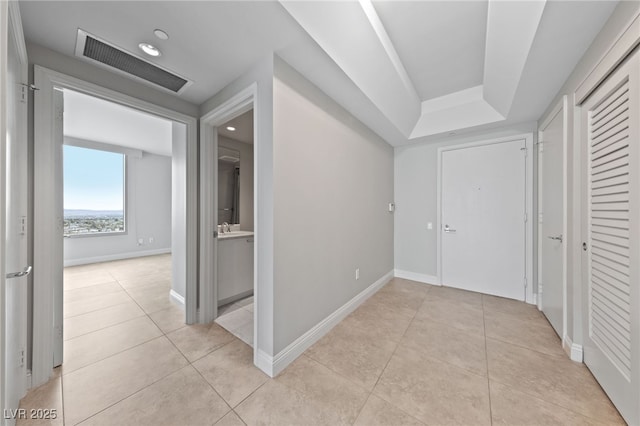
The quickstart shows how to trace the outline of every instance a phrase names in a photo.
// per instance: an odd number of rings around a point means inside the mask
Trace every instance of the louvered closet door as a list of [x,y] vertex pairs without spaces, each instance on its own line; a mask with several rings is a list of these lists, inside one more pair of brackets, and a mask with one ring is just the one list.
[[586,243],[584,254],[585,308],[585,332],[584,358],[587,365],[628,423],[640,424],[640,332],[639,303],[640,277],[639,273],[640,255],[640,188],[639,123],[640,119],[639,58],[637,53],[619,68],[593,93],[582,107],[582,138],[585,169],[583,199],[583,236]]

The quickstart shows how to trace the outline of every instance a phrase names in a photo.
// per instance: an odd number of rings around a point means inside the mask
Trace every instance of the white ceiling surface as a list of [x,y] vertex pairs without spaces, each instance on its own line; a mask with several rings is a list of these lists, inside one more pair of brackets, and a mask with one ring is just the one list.
[[438,2],[431,1],[415,2],[404,2],[374,1],[374,6],[414,85],[420,99],[426,100],[473,87],[482,84],[483,77],[488,1],[460,1]]
[[[249,144],[253,144],[254,129],[253,124],[253,110],[250,110],[230,120],[218,128],[218,133],[223,136],[237,141]],[[227,130],[228,125],[237,129],[234,131]]]
[[[20,2],[27,40],[71,56],[74,51],[77,28],[82,29],[137,54],[137,44],[142,41],[156,43],[163,53],[156,63],[195,81],[180,97],[199,105],[267,55],[275,53],[394,146],[446,139],[451,132],[462,134],[538,120],[584,52],[616,6],[617,1],[476,1],[462,2],[440,1],[379,1],[361,0],[337,2],[176,2],[172,1],[114,2],[81,1],[77,2]],[[172,37],[165,42],[155,39],[151,31],[161,27]]]
[[[159,48],[163,55],[150,61],[196,82],[179,96],[187,101],[199,105],[212,96],[244,72],[260,59],[286,45],[301,32],[276,2],[206,1],[20,1],[20,7],[23,18],[26,40],[74,57],[78,27],[133,54],[148,59],[138,48],[139,42],[148,42]],[[152,33],[157,27],[169,33],[169,40],[160,40]]]
[[172,156],[172,122],[137,110],[108,101],[69,90],[64,90],[64,136],[109,144],[138,150],[159,155]]

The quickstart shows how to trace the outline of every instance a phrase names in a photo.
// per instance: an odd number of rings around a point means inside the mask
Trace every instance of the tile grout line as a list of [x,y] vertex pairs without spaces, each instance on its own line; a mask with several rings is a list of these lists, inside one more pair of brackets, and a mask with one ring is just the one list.
[[[117,279],[115,280],[127,294],[128,297],[132,299],[135,304],[142,310],[147,318],[153,323],[156,328],[160,331],[161,335],[118,352],[110,356],[106,357],[73,371],[67,374],[72,374],[83,369],[122,353],[147,343],[153,340],[163,337],[173,345],[173,342],[166,335],[162,329],[160,329],[150,317],[148,313],[128,294]],[[149,387],[172,374],[186,367],[185,366],[159,378],[146,386],[131,394],[130,394],[99,411],[83,419],[79,422],[75,424],[81,423],[95,416],[117,404]],[[187,358],[178,350],[178,353],[187,361],[188,365],[192,365]],[[62,386],[65,374],[61,370],[61,384]],[[64,408],[64,394],[62,394],[62,402]],[[141,316],[133,319],[141,318]],[[107,273],[111,274],[107,270]]]
[[[81,337],[86,336],[95,332],[104,330],[112,327],[115,326],[121,325],[127,322],[141,318],[147,314],[144,314],[125,320],[112,324],[86,332],[70,338],[66,339],[64,339],[64,342],[72,341],[73,340]],[[104,308],[107,309],[109,308]]]
[[234,410],[236,409],[232,409],[231,412],[232,412],[239,418],[242,423],[246,426],[247,424],[242,417]]
[[[405,336],[407,332],[415,320],[417,313],[425,303],[429,289],[427,288],[425,295],[419,307],[415,311],[407,327],[398,341],[394,350],[381,372],[379,376],[371,390],[367,400],[367,402],[371,395],[378,396],[373,393],[378,384],[380,380],[387,368],[391,360],[396,353],[399,347],[402,340]],[[390,404],[397,409],[410,417],[415,419],[422,423],[422,421],[416,418],[412,415],[406,412],[395,404],[383,398],[380,398],[384,401]],[[362,406],[358,414],[358,418],[361,413],[364,406]]]
[[[93,365],[111,358],[122,353],[138,347],[145,344],[162,337],[167,337],[163,335],[158,335],[142,342],[138,343],[133,346],[121,350],[103,358],[101,358],[89,364],[85,365],[67,373],[61,373],[62,376],[73,374],[77,372]],[[64,367],[64,361],[62,365]]]
[[555,355],[540,351],[536,349],[512,342],[507,341],[498,337],[490,336],[486,336],[486,339],[496,341],[505,344],[517,347],[521,349],[527,350],[543,356],[552,358],[553,359],[569,359],[564,351],[561,355]]
[[231,411],[233,411],[233,407],[223,398],[215,388],[202,374],[198,368],[193,365],[196,362],[200,360],[219,349],[228,345],[232,341],[221,346],[208,353],[208,354],[191,362],[182,352],[170,338],[165,334],[166,338],[187,361],[189,366],[194,370],[224,403],[226,404],[230,411],[228,411],[215,422],[218,422]]
[[369,392],[363,404],[359,409],[357,414],[355,417],[353,423],[352,421],[352,425],[356,425],[355,424],[362,413],[362,412],[370,399],[373,393],[373,390]]
[[[266,376],[268,377],[266,381],[260,385],[234,406],[233,405],[232,409],[235,413],[235,409],[248,399],[254,394],[261,388],[267,384],[270,380],[275,380],[275,378],[273,378]],[[240,415],[236,412],[236,414],[240,417],[242,421],[246,424]]]
[[[80,368],[74,370],[66,374],[71,374],[110,358],[114,356],[135,348],[156,339],[163,337],[173,345],[173,342],[169,339],[164,331],[152,320],[150,316],[126,290],[114,276],[115,281],[124,291],[127,295],[142,311],[147,318],[158,330],[161,334],[153,338],[140,343],[131,347],[115,353],[107,357],[100,359]],[[144,387],[123,398],[83,419],[79,422],[75,424],[81,423],[95,416],[130,397],[148,388],[154,384],[178,371],[188,366],[184,366],[161,377]],[[64,395],[64,376],[67,375],[60,371],[60,379],[61,393],[63,412],[63,424],[67,424],[64,418],[64,408],[65,404]],[[192,365],[179,349],[178,353],[187,361],[188,365]],[[139,317],[133,318],[129,321],[144,317],[139,315]],[[113,277],[113,275],[107,270],[104,271]],[[126,323],[127,321],[115,325]]]
[[489,359],[487,343],[486,323],[485,316],[484,296],[481,296],[481,301],[483,321],[483,329],[485,352],[485,357],[487,373],[487,386],[489,402],[489,406],[490,422],[493,426],[493,418],[491,396],[491,382],[489,368]]
[[[121,302],[106,306],[100,308],[88,311],[75,315],[70,316],[68,317],[64,317],[63,320],[65,320],[88,314],[94,313],[104,309],[111,308],[115,306],[119,306],[128,302]],[[130,294],[126,294],[127,297],[131,298]],[[75,301],[77,302],[69,302],[72,303],[81,302],[79,301]]]
[[602,422],[605,420],[598,418],[577,411],[573,408],[568,407],[557,403],[529,392],[525,389],[515,388],[512,386],[499,380],[493,380],[494,382],[499,384],[509,389],[512,389],[518,392],[520,392],[532,398],[534,398],[547,404],[549,404],[577,415],[593,420],[597,422]]
[[65,426],[66,423],[65,418],[65,411],[64,390],[64,380],[63,375],[61,370],[60,373],[60,400],[61,398],[60,404],[62,408],[62,422],[63,426]]
[[105,411],[127,399],[139,393],[164,379],[173,374],[187,367],[189,365],[186,365],[161,377],[140,389],[130,394],[102,409],[98,411],[76,423],[72,426],[78,425],[92,418]]
[[[372,393],[380,378],[386,369],[386,367],[400,345],[398,343],[387,363],[380,374],[376,382],[370,391],[359,383],[355,382],[350,378],[345,376],[311,355],[305,351],[302,355],[316,362],[352,384],[367,392],[368,393],[367,402],[372,395],[381,399],[385,402],[391,405],[399,411],[416,420],[420,423],[424,423],[423,422],[396,405]],[[402,339],[413,322],[418,310],[422,307],[422,303],[415,311],[408,325],[399,341]],[[360,409],[356,418],[360,415],[364,406],[364,404]],[[385,306],[383,306],[383,309],[388,310],[393,310]],[[426,294],[423,300],[423,305],[426,298]],[[362,330],[359,326],[358,328]]]

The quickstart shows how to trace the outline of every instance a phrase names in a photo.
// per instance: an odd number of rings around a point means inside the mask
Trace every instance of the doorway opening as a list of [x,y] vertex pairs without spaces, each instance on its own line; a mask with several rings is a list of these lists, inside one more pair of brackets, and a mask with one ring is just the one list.
[[63,355],[55,360],[63,363],[64,375],[185,325],[184,280],[177,274],[186,252],[185,242],[172,235],[184,225],[181,201],[187,188],[182,185],[171,184],[180,181],[179,155],[186,140],[186,127],[176,122],[69,89],[63,89],[64,118],[63,123],[63,263]]
[[[199,300],[199,318],[202,323],[214,322],[228,307],[232,303],[246,311],[241,323],[244,332],[239,337],[252,346],[254,364],[269,374],[269,367],[261,363],[259,320],[261,306],[260,277],[257,271],[263,259],[259,257],[261,240],[258,204],[260,188],[258,183],[260,155],[264,153],[257,127],[259,111],[256,107],[257,84],[253,83],[230,98],[201,118],[200,133],[200,228],[202,237],[200,241]],[[238,183],[246,185],[242,205],[238,196],[238,210],[229,212],[232,216],[236,213],[240,224],[234,228],[225,227],[225,231],[240,232],[253,232],[242,237],[221,242],[219,237],[225,234],[217,226],[225,221],[220,219],[220,209],[225,214],[225,206],[219,206],[218,193],[219,161],[235,157],[234,151],[239,152],[240,176],[245,178]],[[243,267],[237,269],[245,275],[240,281],[246,284],[244,288],[225,293],[226,289],[220,287],[220,269],[232,270],[236,260],[242,260]],[[246,145],[231,145],[225,149],[225,140],[237,138],[241,130],[250,134],[244,140],[253,142],[251,153]],[[235,250],[226,250],[219,256],[219,249],[235,247],[244,252],[224,258],[224,253],[230,254]],[[236,331],[239,327],[227,323],[227,328]],[[240,298],[253,297],[253,304],[251,309],[251,298],[239,303]],[[246,321],[252,309],[252,323]],[[251,267],[247,267],[247,261],[252,255]],[[245,123],[241,128],[235,119]],[[238,148],[246,150],[243,157]],[[231,272],[231,284],[235,281]],[[221,248],[222,244],[232,245]],[[244,158],[246,166],[241,165]],[[219,313],[218,306],[222,308]]]
[[218,127],[217,220],[218,231],[217,272],[217,297],[218,317],[214,321],[249,345],[253,347],[254,272],[253,268],[254,250],[254,196],[253,173],[254,164],[253,135],[253,108]]
[[[172,309],[172,322],[195,323],[197,310],[196,252],[197,230],[197,173],[193,170],[197,156],[196,119],[154,105],[35,65],[35,83],[40,89],[35,97],[34,126],[34,266],[40,271],[34,278],[33,307],[32,385],[37,387],[51,377],[53,367],[67,360],[63,349],[85,353],[77,359],[85,359],[89,351],[72,349],[71,339],[82,339],[92,333],[105,334],[112,327],[125,327],[124,317],[139,323],[138,337],[165,333],[150,316],[164,309]],[[185,307],[177,311],[170,299]],[[106,119],[111,113],[115,118],[108,124]],[[113,332],[120,337],[133,334]],[[71,167],[77,166],[74,177]]]

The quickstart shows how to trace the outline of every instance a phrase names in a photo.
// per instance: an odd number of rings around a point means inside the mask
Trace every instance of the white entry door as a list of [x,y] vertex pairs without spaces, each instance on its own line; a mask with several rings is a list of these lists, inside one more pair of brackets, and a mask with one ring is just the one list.
[[[7,74],[6,87],[7,101],[5,161],[6,179],[5,205],[4,242],[5,246],[4,258],[6,275],[5,280],[5,317],[3,322],[5,341],[5,375],[3,407],[8,411],[3,413],[9,425],[15,423],[15,415],[11,411],[18,408],[19,401],[26,392],[27,297],[27,276],[31,269],[27,265],[27,150],[26,130],[27,126],[27,91],[23,84],[27,82],[26,50],[15,35],[21,28],[15,28],[16,22],[10,17],[8,36]],[[10,8],[18,6],[12,4]]]
[[564,111],[564,107],[559,109],[550,121],[544,125],[540,133],[539,168],[540,172],[539,201],[540,221],[539,227],[540,269],[541,303],[543,312],[559,336],[564,338],[564,302],[565,298],[563,281],[564,273],[563,269],[565,237],[563,233],[564,208],[563,203],[564,198],[563,175]]
[[441,151],[441,281],[442,285],[520,300],[525,299],[525,156],[525,140],[512,141]]
[[583,181],[583,271],[584,305],[583,309],[585,334],[584,343],[584,361],[627,422],[633,425],[640,425],[640,184],[640,54],[636,53],[604,81],[582,106],[581,115],[582,154],[584,168]]

